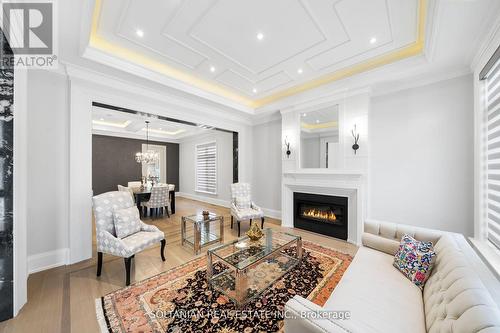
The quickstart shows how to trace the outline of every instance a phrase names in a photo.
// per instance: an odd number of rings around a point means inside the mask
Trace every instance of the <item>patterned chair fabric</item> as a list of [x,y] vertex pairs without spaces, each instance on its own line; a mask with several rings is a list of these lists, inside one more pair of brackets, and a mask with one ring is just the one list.
[[239,209],[236,204],[236,198],[241,197],[247,197],[251,198],[251,188],[250,184],[246,183],[235,183],[231,185],[231,215],[238,221],[247,220],[257,218],[261,218],[265,216],[261,208],[259,207],[252,201],[249,208]]
[[116,186],[118,187],[118,191],[127,192],[131,195],[133,201],[135,202],[135,196],[133,191],[131,187],[127,187],[120,185]]
[[151,191],[151,195],[150,199],[146,202],[144,204],[145,207],[150,208],[161,208],[166,206],[166,203],[169,203],[169,190],[168,186],[154,186]]
[[154,243],[159,242],[164,239],[164,233],[155,226],[146,224],[141,221],[141,231],[121,239],[116,237],[113,215],[114,211],[126,208],[133,207],[134,203],[129,193],[121,191],[115,191],[98,195],[93,197],[93,206],[95,218],[96,229],[97,251],[122,257],[127,258],[148,247]]

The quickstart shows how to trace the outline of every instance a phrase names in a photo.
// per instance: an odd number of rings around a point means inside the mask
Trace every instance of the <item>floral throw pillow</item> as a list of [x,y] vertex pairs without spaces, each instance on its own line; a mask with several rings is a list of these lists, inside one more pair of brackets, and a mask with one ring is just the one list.
[[406,234],[401,239],[399,248],[395,256],[393,266],[400,270],[407,278],[421,289],[423,289],[425,283],[429,277],[435,261],[436,255],[434,251],[432,242],[424,242],[416,240],[412,237]]
[[117,238],[124,238],[128,236],[138,232],[141,230],[141,226],[139,212],[136,206],[127,208],[114,211],[114,222],[116,234]]

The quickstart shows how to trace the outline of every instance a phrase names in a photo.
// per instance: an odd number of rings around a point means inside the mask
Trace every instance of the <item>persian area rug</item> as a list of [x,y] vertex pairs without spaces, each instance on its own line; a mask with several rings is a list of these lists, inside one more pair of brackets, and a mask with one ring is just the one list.
[[[299,295],[321,306],[325,303],[351,262],[352,256],[303,240],[303,259],[293,269],[278,280],[253,301],[238,309],[226,296],[212,289],[208,284],[206,278],[206,258],[202,257],[145,280],[111,293],[96,300],[97,318],[102,332],[218,332],[222,333],[241,332],[275,332],[283,329],[284,304],[295,295]],[[273,265],[280,265],[279,261],[268,263],[269,275],[273,275]],[[217,263],[214,268],[215,274],[223,269],[222,265]],[[295,248],[286,249],[287,254],[294,255]],[[266,280],[266,271],[261,270],[262,279]]]

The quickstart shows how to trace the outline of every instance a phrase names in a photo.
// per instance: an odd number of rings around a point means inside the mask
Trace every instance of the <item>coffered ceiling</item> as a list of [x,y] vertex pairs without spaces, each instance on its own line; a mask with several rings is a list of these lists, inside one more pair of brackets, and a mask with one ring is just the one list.
[[89,46],[101,51],[205,91],[254,108],[303,91],[422,52],[426,0],[225,0],[173,0],[169,1],[147,0],[96,0]]

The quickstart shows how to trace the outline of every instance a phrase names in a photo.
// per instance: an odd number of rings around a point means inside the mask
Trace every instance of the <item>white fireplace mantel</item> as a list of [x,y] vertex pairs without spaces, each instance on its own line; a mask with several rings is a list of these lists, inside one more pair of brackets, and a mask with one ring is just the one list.
[[363,222],[365,219],[365,212],[366,208],[365,199],[366,178],[364,173],[356,171],[328,170],[327,169],[302,169],[295,171],[283,172],[282,191],[282,225],[285,227],[293,227],[294,212],[293,201],[293,192],[339,196],[348,198],[348,213],[349,217],[348,226],[348,242],[358,245],[361,244],[361,234],[363,230]]

